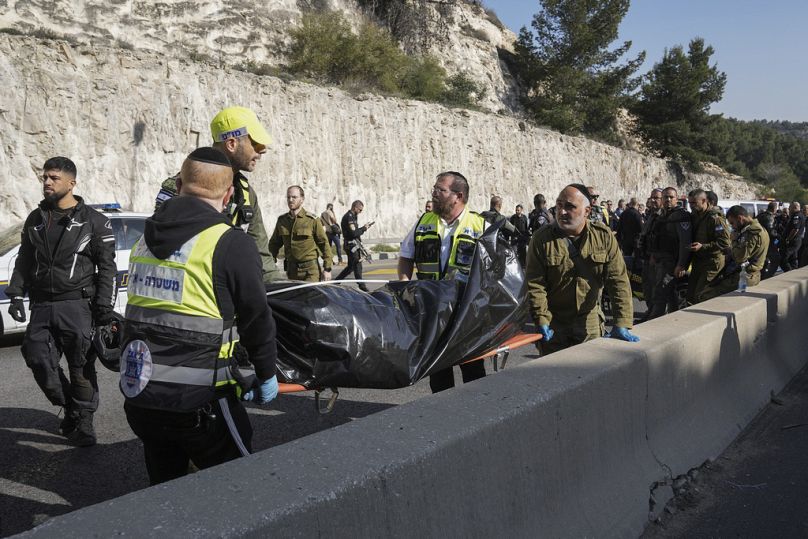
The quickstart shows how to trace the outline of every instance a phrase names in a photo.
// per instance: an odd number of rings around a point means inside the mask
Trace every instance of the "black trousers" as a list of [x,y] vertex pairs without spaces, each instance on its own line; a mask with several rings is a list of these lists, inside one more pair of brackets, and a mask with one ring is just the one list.
[[799,268],[799,253],[802,243],[802,238],[796,238],[789,243],[781,247],[781,260],[780,265],[783,271],[785,272]]
[[[50,402],[55,405],[94,412],[98,405],[98,388],[94,360],[88,361],[86,356],[91,344],[91,338],[93,323],[89,302],[85,299],[33,303],[31,307],[30,320],[25,333],[21,351],[27,365],[31,370],[38,385]],[[69,378],[65,374],[60,364],[62,353],[66,358]]]
[[526,267],[526,252],[528,244],[525,241],[519,240],[514,245],[517,255],[519,261],[523,269],[527,268]]
[[656,318],[678,310],[678,301],[676,295],[676,287],[678,280],[672,276],[677,262],[673,260],[656,260],[653,266],[653,294],[649,319]]
[[[146,409],[125,403],[124,408],[128,422],[133,431],[143,442],[146,468],[152,485],[164,482],[186,475],[191,461],[199,470],[210,467],[238,458],[242,455],[226,423],[218,401],[213,401],[207,408],[192,412],[176,412]],[[226,400],[237,430],[246,449],[251,452],[252,429],[246,409],[234,396]]]
[[[360,254],[356,251],[352,251],[346,246],[347,259],[348,259],[347,265],[334,280],[342,280],[344,279],[353,272],[356,279],[360,280],[363,278],[362,274],[363,270],[361,258]],[[359,288],[365,291],[369,291],[367,287],[364,283],[359,284]]]
[[[432,374],[429,381],[432,392],[435,393],[454,387],[454,377],[452,368],[447,368]],[[485,376],[485,360],[481,360],[460,365],[463,382],[466,383],[476,380]]]
[[779,252],[777,248],[770,248],[767,254],[765,265],[762,271],[761,279],[767,279],[775,275],[780,263],[780,256]]

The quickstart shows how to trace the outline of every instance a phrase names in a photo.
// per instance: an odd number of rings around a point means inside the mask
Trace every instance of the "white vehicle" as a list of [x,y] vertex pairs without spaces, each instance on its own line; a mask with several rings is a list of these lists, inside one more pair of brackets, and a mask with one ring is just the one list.
[[719,200],[719,205],[725,214],[732,206],[739,205],[745,208],[749,214],[750,217],[755,217],[762,212],[766,210],[771,200]]
[[[115,238],[117,277],[116,275],[117,296],[115,310],[123,314],[127,300],[128,271],[130,250],[136,241],[142,236],[146,219],[151,215],[142,213],[122,212],[118,204],[92,205],[90,206],[100,211],[110,219]],[[17,322],[7,313],[10,301],[5,292],[12,274],[19,249],[23,223],[19,223],[3,231],[0,235],[0,313],[2,320],[0,327],[0,335],[24,332],[28,322]],[[28,297],[25,300],[27,320],[30,316],[28,309]]]

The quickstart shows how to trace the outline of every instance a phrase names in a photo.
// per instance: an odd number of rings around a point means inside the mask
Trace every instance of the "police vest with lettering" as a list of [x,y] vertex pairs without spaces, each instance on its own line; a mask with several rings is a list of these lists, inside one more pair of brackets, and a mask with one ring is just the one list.
[[485,221],[481,216],[468,210],[464,210],[453,236],[450,254],[447,267],[441,267],[441,240],[445,226],[437,214],[430,212],[424,214],[420,219],[416,227],[414,235],[415,251],[415,263],[418,279],[425,280],[437,280],[453,277],[465,281],[468,276],[470,266],[477,243],[485,228]]
[[125,315],[126,325],[122,350],[120,388],[129,402],[141,407],[177,411],[190,411],[198,409],[218,397],[239,388],[230,371],[232,352],[238,337],[233,319],[224,320],[216,299],[212,273],[213,257],[218,241],[233,227],[220,223],[206,229],[186,242],[168,258],[161,260],[151,253],[142,237],[133,247],[130,260],[128,298]]

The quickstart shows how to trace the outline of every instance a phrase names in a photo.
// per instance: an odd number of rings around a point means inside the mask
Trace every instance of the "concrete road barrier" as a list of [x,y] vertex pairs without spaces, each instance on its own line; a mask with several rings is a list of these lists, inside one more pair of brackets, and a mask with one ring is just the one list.
[[773,278],[741,295],[732,294],[636,327],[642,342],[634,344],[602,339],[554,354],[450,391],[401,406],[197,474],[58,517],[24,535],[40,537],[140,536],[369,537],[635,537],[644,530],[654,498],[659,508],[674,479],[718,454],[806,362],[808,355],[808,268]]

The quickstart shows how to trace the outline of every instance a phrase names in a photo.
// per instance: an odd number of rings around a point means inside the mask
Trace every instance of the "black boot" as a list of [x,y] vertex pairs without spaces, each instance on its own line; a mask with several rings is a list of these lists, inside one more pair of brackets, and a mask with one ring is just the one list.
[[81,410],[78,415],[78,419],[76,429],[67,436],[69,441],[74,445],[80,447],[88,447],[96,444],[96,437],[93,425],[93,412],[85,410]]
[[67,436],[75,430],[77,426],[79,415],[78,411],[67,405],[64,409],[64,417],[61,422],[59,426],[60,433],[64,436]]

